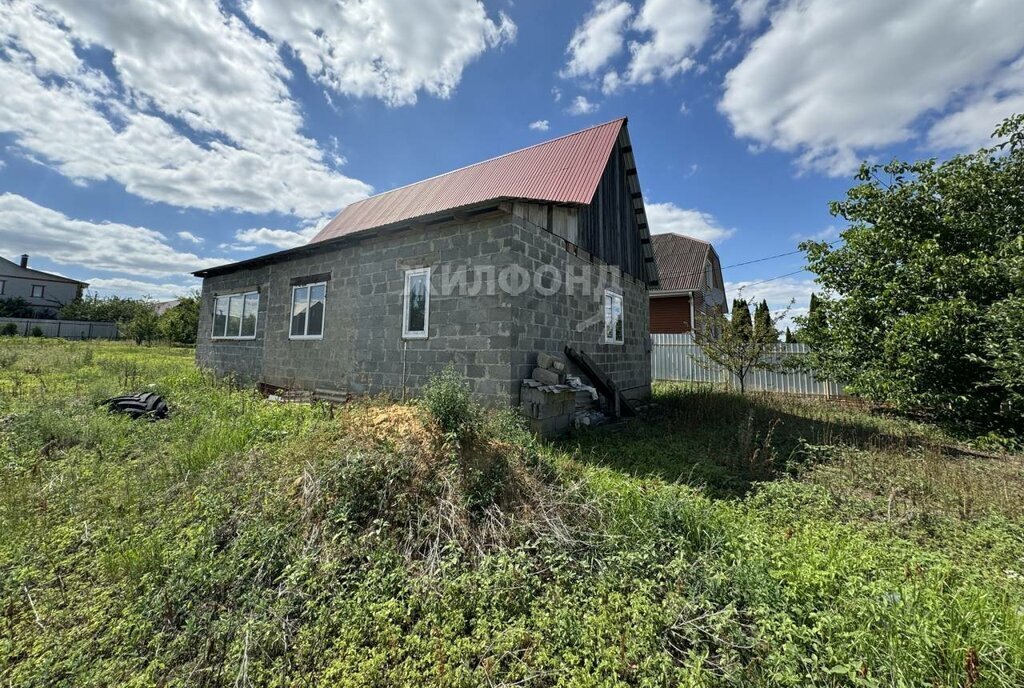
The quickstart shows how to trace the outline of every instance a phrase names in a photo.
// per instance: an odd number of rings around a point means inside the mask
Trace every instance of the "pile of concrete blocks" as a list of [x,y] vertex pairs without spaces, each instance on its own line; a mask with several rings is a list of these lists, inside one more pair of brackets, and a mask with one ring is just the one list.
[[543,436],[556,436],[566,433],[572,427],[576,405],[576,389],[566,384],[565,362],[559,358],[543,353],[538,353],[537,367],[533,370],[531,378],[523,380],[520,393],[521,411],[526,418],[532,431]]

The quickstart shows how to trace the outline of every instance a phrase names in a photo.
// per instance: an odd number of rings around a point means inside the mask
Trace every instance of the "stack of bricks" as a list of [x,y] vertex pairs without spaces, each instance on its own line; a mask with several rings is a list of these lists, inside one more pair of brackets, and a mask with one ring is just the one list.
[[576,405],[576,390],[565,384],[565,361],[544,353],[538,353],[537,367],[533,370],[532,377],[523,381],[521,389],[521,411],[527,419],[532,431],[543,436],[552,436],[564,434],[571,427]]

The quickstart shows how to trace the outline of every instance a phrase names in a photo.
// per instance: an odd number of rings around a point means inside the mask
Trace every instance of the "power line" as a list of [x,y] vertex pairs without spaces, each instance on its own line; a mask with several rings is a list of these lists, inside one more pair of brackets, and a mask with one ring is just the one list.
[[801,269],[790,272],[770,278],[742,285],[738,290],[741,291],[750,287],[755,286],[798,274],[810,271],[806,268],[801,268]]
[[[720,267],[723,271],[729,269],[748,265],[788,256],[804,252],[799,249],[795,250],[754,259],[747,261],[732,264]],[[704,274],[705,270],[703,269],[691,271],[672,271],[663,273],[659,270],[659,277],[678,277]],[[843,240],[839,239],[828,243],[829,248]]]

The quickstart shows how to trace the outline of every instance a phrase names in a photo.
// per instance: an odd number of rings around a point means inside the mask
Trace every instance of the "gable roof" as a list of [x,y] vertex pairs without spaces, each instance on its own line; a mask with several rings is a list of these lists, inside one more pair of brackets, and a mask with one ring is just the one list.
[[32,279],[34,278],[42,280],[60,282],[79,285],[84,287],[88,287],[88,283],[59,275],[45,272],[29,268],[22,268],[19,264],[2,257],[0,257],[0,277]]
[[376,227],[393,224],[490,201],[513,199],[579,205],[590,204],[620,131],[627,122],[625,117],[606,123],[506,154],[358,201],[346,207],[312,239],[310,243],[325,241]]
[[714,250],[710,243],[688,236],[671,233],[652,235],[653,251],[659,274],[661,290],[700,291],[705,290],[705,264]]

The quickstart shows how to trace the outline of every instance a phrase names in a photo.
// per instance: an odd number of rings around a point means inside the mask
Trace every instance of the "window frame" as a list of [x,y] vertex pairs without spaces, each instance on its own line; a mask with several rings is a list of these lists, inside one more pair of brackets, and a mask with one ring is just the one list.
[[6,284],[6,280],[4,279],[0,279],[0,295],[3,295],[5,292]]
[[715,288],[714,279],[714,270],[712,262],[709,259],[705,264],[705,274],[706,280],[705,280],[707,288]]
[[[32,283],[30,293],[30,298],[45,298],[45,285],[33,284]],[[37,296],[36,292],[37,288],[39,290],[39,294]]]
[[[326,310],[327,280],[306,283],[292,285],[291,297],[289,302],[288,335],[289,340],[300,341],[309,341],[322,340],[324,337],[324,331],[326,327]],[[323,285],[324,291],[324,310],[322,318],[320,334],[307,335],[309,328],[309,320],[310,298],[312,288]],[[292,325],[294,316],[295,298],[295,292],[299,289],[306,289],[306,307],[303,330],[304,334],[298,335],[292,334]]]
[[[622,294],[606,288],[602,302],[603,318],[603,326],[602,339],[604,344],[615,345],[624,345],[625,333],[624,298]],[[621,339],[608,338],[609,322],[609,315],[611,311],[609,307],[609,299],[613,299],[612,304],[614,306],[614,300],[618,300],[619,304],[619,311],[621,326]]]
[[[256,340],[259,323],[259,303],[261,294],[258,289],[244,292],[237,292],[222,294],[214,294],[213,299],[213,314],[211,322],[211,340],[244,341]],[[257,298],[256,305],[256,318],[252,335],[241,335],[245,314],[245,305],[248,297],[255,294]],[[231,299],[238,296],[242,297],[242,312],[239,317],[239,335],[226,335],[227,327],[230,320],[230,307]],[[226,299],[228,303],[228,308],[225,312],[224,330],[225,334],[215,334],[217,302],[221,299]]]
[[[403,293],[402,332],[402,340],[408,340],[429,339],[430,292],[431,268],[427,267],[409,269],[405,271]],[[424,321],[422,330],[411,331],[407,328],[409,324],[410,290],[410,283],[413,278],[423,275],[426,279],[426,286],[424,308]]]

